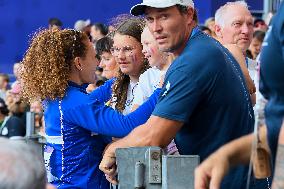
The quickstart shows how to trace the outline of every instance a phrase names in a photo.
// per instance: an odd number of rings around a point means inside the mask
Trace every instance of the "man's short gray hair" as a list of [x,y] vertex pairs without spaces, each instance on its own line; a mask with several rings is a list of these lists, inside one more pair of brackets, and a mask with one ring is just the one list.
[[42,189],[46,188],[47,181],[46,178],[46,173],[42,158],[39,153],[36,152],[35,149],[28,145],[23,141],[10,140],[5,138],[0,137],[0,189]]
[[226,19],[225,15],[229,7],[234,6],[242,6],[247,9],[248,9],[248,6],[246,2],[244,1],[237,1],[233,2],[227,2],[226,4],[222,6],[216,11],[215,16],[215,24],[221,26],[219,27],[224,27],[225,23],[225,19]]

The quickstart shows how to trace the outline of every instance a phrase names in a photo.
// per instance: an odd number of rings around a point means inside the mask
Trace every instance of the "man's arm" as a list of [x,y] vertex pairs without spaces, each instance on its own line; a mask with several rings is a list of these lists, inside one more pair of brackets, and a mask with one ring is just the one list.
[[[244,164],[248,164],[250,160],[252,149],[252,144],[254,137],[253,133],[248,135],[244,136],[233,141],[223,146],[211,155],[196,168],[195,173],[195,189],[207,189],[209,186],[209,189],[219,189],[222,180],[229,170],[231,168],[237,165]],[[260,140],[265,142],[266,134],[266,126],[261,126],[259,132]],[[264,146],[268,148],[266,143]]]
[[170,120],[156,116],[151,116],[145,124],[140,126],[136,128],[127,136],[118,141],[115,142],[109,145],[105,152],[103,159],[100,164],[100,168],[107,176],[108,180],[113,183],[117,183],[114,179],[115,173],[115,150],[118,148],[136,147],[149,146],[155,146],[164,147],[168,145],[182,126],[182,122]]
[[246,164],[249,162],[253,136],[252,134],[240,138],[233,141],[223,146],[211,155],[204,161],[195,169],[195,189],[219,189],[223,178],[228,173],[229,169],[238,164]]

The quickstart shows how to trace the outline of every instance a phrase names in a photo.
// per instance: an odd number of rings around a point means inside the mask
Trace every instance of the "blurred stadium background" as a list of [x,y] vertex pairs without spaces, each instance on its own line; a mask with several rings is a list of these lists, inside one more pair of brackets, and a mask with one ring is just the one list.
[[[140,2],[143,0],[0,0],[0,73],[5,73],[12,74],[13,64],[21,60],[28,45],[29,36],[39,28],[48,27],[48,19],[52,17],[58,17],[63,23],[63,28],[73,28],[76,21],[80,19],[90,19],[92,23],[101,22],[107,24],[109,23],[110,19],[120,14],[128,13],[132,5]],[[228,1],[225,0],[194,0],[196,8],[197,6],[200,23],[204,22],[206,18],[213,16],[217,8]],[[281,0],[246,0],[254,16],[258,17],[262,17],[269,12],[276,10]]]

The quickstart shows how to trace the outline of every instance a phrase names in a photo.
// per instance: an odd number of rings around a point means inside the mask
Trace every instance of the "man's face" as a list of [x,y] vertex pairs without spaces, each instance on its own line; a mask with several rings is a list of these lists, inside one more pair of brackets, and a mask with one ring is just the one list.
[[253,18],[251,14],[245,7],[241,6],[237,5],[239,6],[232,6],[228,7],[223,19],[225,20],[224,25],[224,27],[220,26],[221,28],[219,32],[216,30],[218,32],[218,36],[221,40],[223,44],[235,44],[241,48],[243,52],[247,50],[251,42],[253,35]]
[[176,6],[172,6],[172,7],[160,9],[156,8],[152,8],[150,7],[146,8],[146,18],[148,27],[157,42],[159,49],[164,52],[172,52],[174,53],[182,48],[186,41],[191,29],[190,30],[189,25],[192,21],[193,14],[193,10],[187,12],[190,13],[180,13]]

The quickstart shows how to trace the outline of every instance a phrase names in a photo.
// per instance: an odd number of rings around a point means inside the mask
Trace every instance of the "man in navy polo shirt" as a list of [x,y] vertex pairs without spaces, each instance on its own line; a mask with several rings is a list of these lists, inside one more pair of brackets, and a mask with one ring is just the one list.
[[[173,53],[176,57],[166,74],[163,88],[158,102],[152,115],[145,124],[135,129],[126,137],[112,144],[106,149],[104,157],[100,165],[100,169],[106,173],[109,181],[116,183],[114,178],[115,166],[115,157],[114,153],[115,149],[120,147],[147,146],[156,146],[165,147],[174,137],[180,153],[185,155],[194,154],[198,154],[202,161],[218,148],[224,144],[232,140],[249,133],[253,131],[254,118],[251,101],[242,72],[239,65],[229,52],[220,43],[201,32],[196,27],[194,5],[192,0],[144,0],[142,4],[138,4],[131,9],[132,15],[138,15],[145,14],[148,27],[153,34],[161,51]],[[236,189],[245,188],[247,171],[247,167],[238,167],[230,172],[228,176],[222,184],[222,188],[227,189]]]
[[[265,108],[265,118],[266,126],[259,127],[259,136],[263,142],[265,138],[267,138],[272,160],[272,171],[274,174],[272,189],[284,189],[284,131],[283,119],[284,117],[284,38],[284,2],[282,2],[278,11],[275,15],[268,30],[264,41],[262,45],[262,50],[260,56],[260,91],[267,101]],[[250,160],[252,149],[251,149],[254,138],[254,134],[250,134],[239,139],[233,141],[223,146],[214,153],[201,164],[195,171],[195,189],[203,189],[205,185],[210,185],[210,188],[218,189],[221,181],[229,168],[239,164],[248,164]]]

